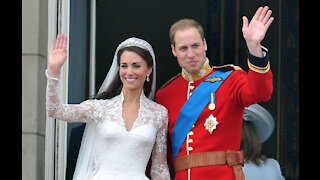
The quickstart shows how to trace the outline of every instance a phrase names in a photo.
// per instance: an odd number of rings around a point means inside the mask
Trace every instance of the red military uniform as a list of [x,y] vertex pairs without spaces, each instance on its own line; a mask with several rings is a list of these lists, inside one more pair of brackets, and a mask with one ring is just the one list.
[[[240,147],[242,125],[244,108],[252,104],[269,100],[273,91],[272,78],[273,76],[269,66],[268,56],[260,59],[249,54],[248,64],[250,68],[248,73],[231,65],[210,68],[208,59],[199,74],[189,74],[184,71],[180,74],[171,80],[162,88],[156,93],[156,101],[165,106],[168,110],[169,115],[168,138],[168,160],[169,166],[173,161],[173,157],[171,145],[172,133],[175,124],[181,109],[191,94],[198,85],[219,68],[234,68],[234,70],[218,89],[215,94],[216,107],[213,111],[208,109],[208,106],[203,110],[192,128],[183,144],[177,157],[179,157],[195,153],[214,151],[223,151],[230,150],[239,151]],[[180,180],[194,179],[201,180],[233,180],[234,176],[233,169],[226,164],[222,165],[196,167],[176,172],[175,179]],[[211,133],[206,129],[205,124],[206,120],[211,115],[215,116],[218,122],[215,129]]]

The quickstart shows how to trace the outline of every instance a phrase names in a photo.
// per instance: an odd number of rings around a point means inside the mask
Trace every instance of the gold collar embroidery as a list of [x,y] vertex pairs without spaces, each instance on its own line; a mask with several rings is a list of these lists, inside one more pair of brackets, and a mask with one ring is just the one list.
[[200,71],[196,72],[191,74],[187,72],[187,71],[182,68],[182,76],[185,80],[193,82],[198,80],[204,77],[209,74],[212,70],[211,66],[210,68],[208,57],[206,60],[206,61]]

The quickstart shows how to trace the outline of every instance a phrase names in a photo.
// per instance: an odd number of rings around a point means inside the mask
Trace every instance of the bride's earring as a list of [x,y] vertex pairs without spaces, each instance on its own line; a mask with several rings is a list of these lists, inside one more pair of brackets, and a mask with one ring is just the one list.
[[147,76],[146,81],[149,82],[150,81],[148,73]]

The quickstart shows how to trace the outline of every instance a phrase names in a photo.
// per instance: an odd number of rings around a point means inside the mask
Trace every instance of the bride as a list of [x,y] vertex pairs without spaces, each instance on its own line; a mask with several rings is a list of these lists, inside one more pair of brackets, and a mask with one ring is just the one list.
[[154,96],[156,80],[155,57],[152,47],[148,42],[138,38],[130,38],[121,43],[116,50],[112,65],[95,99],[86,100],[80,104],[74,105],[61,103],[60,94],[60,71],[67,58],[67,36],[59,34],[56,41],[52,40],[50,49],[48,69],[46,70],[47,82],[46,107],[49,116],[60,120],[71,122],[82,122],[87,123],[85,131],[82,139],[81,146],[73,179],[76,180],[103,180],[110,179],[125,180],[129,179],[138,180],[144,180],[148,179],[145,174],[146,167],[150,156],[152,160],[151,171],[151,179],[170,179],[166,158],[167,154],[167,134],[168,112],[163,106],[156,103],[152,100]]

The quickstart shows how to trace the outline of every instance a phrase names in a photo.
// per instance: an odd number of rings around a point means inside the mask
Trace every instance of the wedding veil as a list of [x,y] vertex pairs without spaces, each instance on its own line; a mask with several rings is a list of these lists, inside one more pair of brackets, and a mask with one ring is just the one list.
[[[94,161],[95,155],[95,144],[98,143],[100,138],[96,136],[95,124],[87,123],[84,131],[81,143],[81,147],[78,156],[76,167],[73,178],[73,180],[87,180],[91,178],[97,171],[99,167]],[[106,77],[97,94],[99,94],[107,90],[113,79],[118,75],[119,67],[117,64],[117,55],[119,50],[125,47],[136,46],[146,50],[151,54],[153,61],[153,76],[150,94],[146,94],[147,97],[152,100],[154,97],[156,85],[156,68],[155,55],[151,45],[147,42],[141,39],[134,37],[127,39],[120,44],[118,46],[116,50],[114,55],[112,64]]]

